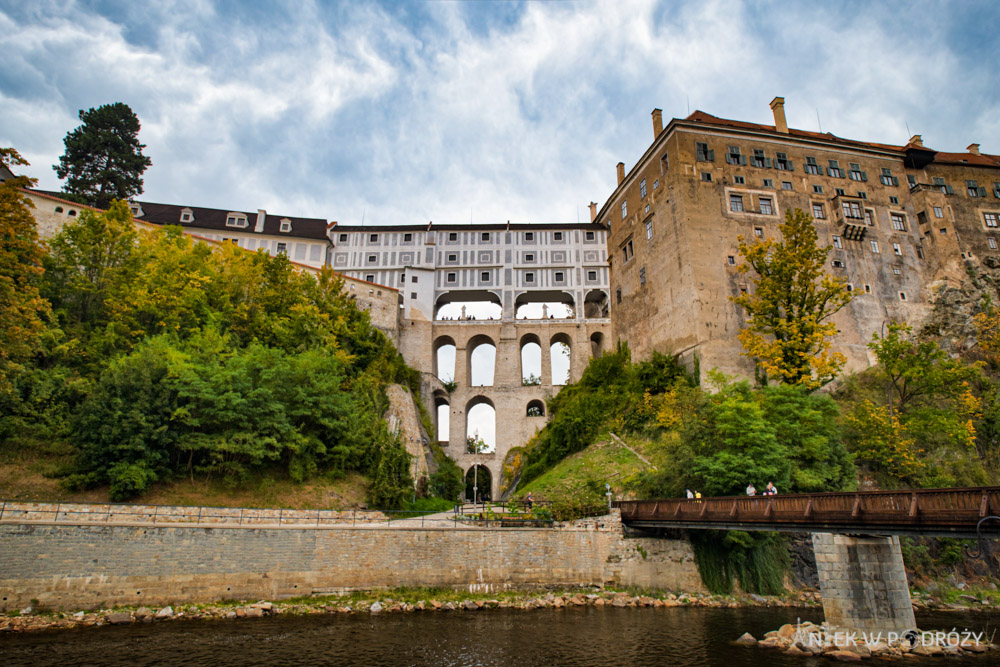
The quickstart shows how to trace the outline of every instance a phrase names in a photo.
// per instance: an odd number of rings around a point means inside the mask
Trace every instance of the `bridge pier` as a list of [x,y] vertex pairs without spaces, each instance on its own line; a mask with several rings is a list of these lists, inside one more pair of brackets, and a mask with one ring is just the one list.
[[812,538],[825,618],[831,626],[873,634],[893,632],[900,634],[916,627],[898,536],[860,536],[826,533],[813,533]]

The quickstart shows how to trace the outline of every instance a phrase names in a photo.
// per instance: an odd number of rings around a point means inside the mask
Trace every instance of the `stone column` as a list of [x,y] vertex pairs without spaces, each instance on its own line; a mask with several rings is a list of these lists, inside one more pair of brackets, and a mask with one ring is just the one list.
[[898,537],[865,537],[815,532],[812,536],[825,617],[830,625],[838,628],[870,633],[904,632],[916,627]]

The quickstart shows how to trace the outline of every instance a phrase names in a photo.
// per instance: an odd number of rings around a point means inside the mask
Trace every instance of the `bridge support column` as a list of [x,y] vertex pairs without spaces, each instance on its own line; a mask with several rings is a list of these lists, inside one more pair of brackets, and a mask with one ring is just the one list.
[[812,537],[825,617],[830,626],[870,633],[902,633],[916,626],[898,537],[865,537],[815,532]]

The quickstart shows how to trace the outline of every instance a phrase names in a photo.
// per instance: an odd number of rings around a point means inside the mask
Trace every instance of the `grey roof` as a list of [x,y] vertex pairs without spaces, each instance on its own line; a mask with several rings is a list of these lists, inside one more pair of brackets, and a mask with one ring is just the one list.
[[[232,232],[235,228],[226,226],[227,215],[231,212],[242,213],[246,216],[248,224],[246,228],[239,228],[240,233],[254,233],[257,217],[257,212],[241,211],[234,209],[226,210],[168,204],[162,204],[133,199],[132,203],[141,206],[141,215],[137,215],[135,219],[156,224],[171,224],[193,229],[197,228]],[[327,231],[327,223],[324,219],[314,218],[307,218],[267,214],[261,234],[297,238],[328,240]],[[280,221],[287,218],[291,223],[291,232],[280,232]],[[190,223],[181,222],[181,213],[186,209],[191,211],[193,219]]]

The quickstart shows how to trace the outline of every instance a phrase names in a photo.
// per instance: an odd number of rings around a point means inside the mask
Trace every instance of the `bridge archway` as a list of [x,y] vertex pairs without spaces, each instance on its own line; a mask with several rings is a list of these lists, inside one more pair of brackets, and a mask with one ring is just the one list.
[[596,359],[601,357],[603,355],[604,335],[600,332],[595,332],[590,336],[591,350],[591,356]]
[[[485,452],[478,453],[491,453],[496,451],[496,410],[493,401],[484,396],[477,396],[468,402],[466,408],[466,443],[479,438],[486,444]],[[476,453],[467,446],[466,453]]]
[[545,414],[545,404],[540,400],[535,399],[529,402],[526,408],[526,417],[543,417]]
[[488,502],[492,500],[492,474],[486,466],[481,464],[477,464],[470,467],[465,476],[466,485],[465,498],[467,502]]
[[575,302],[571,294],[556,290],[539,290],[522,293],[515,298],[515,319],[527,319],[531,320],[548,319],[565,319],[575,317]]
[[448,394],[439,390],[434,393],[435,414],[435,428],[438,442],[447,443],[450,441],[450,400]]
[[572,368],[571,360],[572,352],[571,340],[567,334],[563,333],[558,333],[550,338],[550,359],[551,385],[563,385],[568,384]]
[[497,350],[495,342],[491,337],[484,335],[478,335],[471,338],[467,344],[467,376],[469,380],[469,386],[493,386],[494,382],[496,354]]
[[522,385],[540,385],[542,377],[542,355],[541,342],[538,336],[534,334],[526,334],[520,338],[521,375]]
[[434,355],[433,354],[435,376],[443,382],[452,382],[455,378],[456,350],[457,350],[456,344],[453,338],[449,336],[440,336],[435,340],[433,345]]
[[502,315],[502,304],[500,296],[488,290],[455,290],[443,293],[438,298],[435,305],[435,320],[500,320]]

